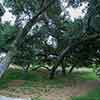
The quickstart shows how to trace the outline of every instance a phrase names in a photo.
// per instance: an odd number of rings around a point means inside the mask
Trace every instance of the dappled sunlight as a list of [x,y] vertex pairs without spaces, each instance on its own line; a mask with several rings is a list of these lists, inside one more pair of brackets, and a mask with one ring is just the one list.
[[[1,100],[2,96],[14,97],[23,98],[32,98],[32,100],[69,100],[71,97],[76,96],[84,95],[96,88],[100,87],[100,52],[99,54],[100,48],[100,29],[98,28],[100,25],[100,21],[99,23],[100,18],[99,13],[100,15],[100,9],[99,0],[88,0],[90,1],[84,0],[0,0],[0,96],[0,100]],[[100,92],[99,94],[100,97]]]
[[62,0],[61,1],[61,5],[62,11],[61,16],[65,15],[65,18],[68,19],[68,18],[72,20],[73,21],[76,19],[80,18],[84,18],[84,17],[87,12],[88,2],[82,2],[79,7],[75,8],[74,8],[71,6],[68,7],[68,1]]
[[9,22],[10,22],[11,25],[14,25],[16,18],[14,15],[13,16],[11,12],[9,12],[9,9],[6,9],[6,11],[4,15],[2,17],[2,23]]
[[88,4],[89,3],[82,3],[82,6],[77,7],[79,8],[74,8],[70,6],[70,7],[65,9],[68,11],[72,21],[74,21],[74,19],[83,18],[85,15],[87,11],[87,8],[86,8]]

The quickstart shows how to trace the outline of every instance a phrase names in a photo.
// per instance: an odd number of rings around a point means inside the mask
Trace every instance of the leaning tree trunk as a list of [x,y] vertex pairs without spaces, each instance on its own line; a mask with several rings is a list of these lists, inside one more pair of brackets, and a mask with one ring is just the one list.
[[55,72],[57,68],[59,65],[60,64],[61,64],[66,53],[69,51],[70,47],[70,46],[66,47],[65,49],[57,59],[58,59],[58,60],[55,66],[52,67],[50,75],[50,79],[53,79],[55,74]]
[[14,54],[14,52],[10,51],[9,51],[6,56],[0,63],[0,78],[1,78],[8,67]]
[[72,74],[71,73],[75,67],[75,65],[72,65],[68,73],[68,74]]
[[41,14],[47,10],[56,0],[52,0],[51,2],[42,8],[36,16],[32,16],[34,17],[28,22],[27,23],[23,29],[24,30],[20,30],[20,31],[16,37],[16,38],[13,43],[10,50],[8,52],[4,60],[0,62],[0,79],[2,77],[5,72],[8,68],[8,67],[12,60],[13,56],[14,56],[18,46],[21,45],[23,38],[25,37],[32,27],[37,21]]
[[69,47],[68,45],[60,55],[58,58],[57,62],[56,62],[55,66],[53,66],[51,70],[50,77],[48,78],[53,79],[54,78],[55,72],[57,68],[62,62],[67,53],[69,53],[70,50],[85,42],[87,42],[91,40],[95,40],[100,38],[100,34],[94,34],[96,35],[92,35],[85,38],[83,38],[80,40],[76,39],[79,41],[76,41],[74,44],[74,42],[70,44],[69,43]]

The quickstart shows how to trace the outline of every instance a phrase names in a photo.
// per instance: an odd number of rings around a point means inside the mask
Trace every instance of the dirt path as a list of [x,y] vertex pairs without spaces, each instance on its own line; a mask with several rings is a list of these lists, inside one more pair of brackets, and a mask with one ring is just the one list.
[[[86,94],[87,92],[99,86],[100,86],[100,81],[96,80],[97,81],[84,81],[80,83],[80,82],[76,84],[75,82],[72,86],[68,86],[66,82],[66,85],[62,88],[53,88],[47,87],[44,89],[43,87],[37,88],[39,87],[33,87],[33,91],[31,87],[29,91],[26,91],[27,89],[26,90],[18,88],[16,88],[16,86],[21,85],[23,82],[20,80],[19,80],[17,81],[12,82],[12,84],[11,84],[12,86],[11,86],[9,85],[8,89],[0,90],[0,95],[10,96],[23,98],[38,97],[44,98],[46,100],[70,100],[68,99],[72,96],[77,96]],[[13,85],[15,84],[15,88]]]
[[43,98],[46,98],[46,100],[69,100],[71,96],[77,96],[86,94],[87,92],[95,88],[100,85],[100,82],[98,81],[86,81],[88,82],[84,82],[80,84],[74,85],[71,87],[69,87],[65,86],[64,88],[60,89],[58,89],[50,91],[51,92],[46,94],[48,95],[44,96],[43,94]]

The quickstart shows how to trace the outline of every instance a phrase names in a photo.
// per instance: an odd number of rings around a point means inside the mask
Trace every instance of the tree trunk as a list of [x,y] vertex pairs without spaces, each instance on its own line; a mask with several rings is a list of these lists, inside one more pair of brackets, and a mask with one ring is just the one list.
[[29,64],[25,66],[23,64],[23,70],[26,74],[27,73],[30,67],[30,64]]
[[66,76],[66,68],[64,64],[64,60],[62,63],[62,75],[65,76]]
[[29,64],[25,66],[23,65],[22,78],[23,79],[27,79],[28,77],[28,73],[30,66],[30,64]]
[[70,47],[71,46],[66,47],[65,49],[57,59],[58,59],[58,60],[55,66],[53,66],[53,68],[51,70],[50,77],[48,78],[53,79],[54,78],[55,72],[57,68],[59,65],[60,64],[61,64],[64,57],[67,52],[69,51]]
[[12,57],[14,56],[14,52],[13,51],[9,51],[6,56],[0,63],[0,79],[2,77],[4,73],[7,69],[9,65],[11,62]]
[[70,74],[72,72],[75,67],[76,66],[72,66],[69,71],[68,74]]
[[9,65],[10,64],[12,59],[15,54],[15,48],[17,51],[17,48],[20,44],[21,46],[22,41],[27,34],[35,23],[36,23],[40,15],[48,9],[56,0],[52,0],[51,2],[41,9],[37,15],[36,16],[32,16],[34,17],[28,22],[27,23],[23,29],[24,30],[20,30],[20,31],[16,37],[16,38],[13,43],[11,47],[11,48],[10,52],[9,50],[5,58],[0,64],[0,79],[2,77],[4,73],[7,69]]
[[58,66],[58,63],[56,66],[52,67],[50,75],[50,77],[48,78],[53,79],[54,78],[55,72]]
[[70,50],[76,47],[82,43],[92,40],[94,40],[100,38],[100,35],[98,34],[94,34],[96,35],[92,35],[85,38],[83,38],[80,40],[76,39],[79,40],[74,43],[69,44],[69,46],[67,46],[64,50],[60,55],[61,56],[58,56],[57,60],[58,58],[56,65],[55,63],[55,67],[54,65],[51,70],[50,77],[48,78],[53,79],[54,78],[55,72],[57,68],[59,65],[60,64],[61,64],[63,60],[67,53],[69,53]]

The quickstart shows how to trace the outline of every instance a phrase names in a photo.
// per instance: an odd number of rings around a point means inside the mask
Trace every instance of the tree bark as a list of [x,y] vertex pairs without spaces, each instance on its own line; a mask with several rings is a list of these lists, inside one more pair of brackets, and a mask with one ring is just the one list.
[[72,72],[75,67],[74,64],[70,69],[68,73],[69,74]]
[[65,76],[66,76],[66,70],[64,66],[62,66],[62,75]]
[[66,68],[64,64],[64,60],[62,63],[62,75],[65,76],[66,76]]
[[51,70],[50,77],[48,78],[53,79],[54,78],[55,72],[57,68],[59,65],[60,64],[61,64],[63,60],[67,53],[69,53],[70,50],[76,47],[82,43],[92,40],[96,40],[96,39],[100,38],[100,34],[94,34],[96,35],[92,35],[85,38],[81,38],[83,39],[77,41],[74,43],[68,44],[70,45],[66,47],[60,55],[59,57],[58,55],[58,59],[56,65],[55,63],[55,67],[54,65]]
[[70,47],[69,45],[68,47],[66,47],[64,51],[63,51],[57,59],[58,59],[58,60],[55,66],[53,66],[51,70],[50,77],[48,78],[53,79],[54,78],[55,72],[57,68],[59,65],[60,64],[61,64],[64,57],[67,52],[69,51]]
[[21,45],[22,41],[27,34],[35,23],[36,23],[40,15],[48,9],[56,0],[52,0],[52,1],[40,10],[39,13],[38,12],[36,16],[32,16],[34,17],[28,22],[27,23],[23,29],[21,30],[20,31],[16,37],[16,38],[11,46],[11,50],[9,50],[5,58],[0,64],[0,78],[1,78],[7,69],[9,65],[10,64],[12,59],[15,54],[15,50],[16,51],[18,46]]
[[11,60],[14,55],[14,51],[9,51],[6,56],[0,63],[0,78],[1,78],[8,67],[11,62]]

